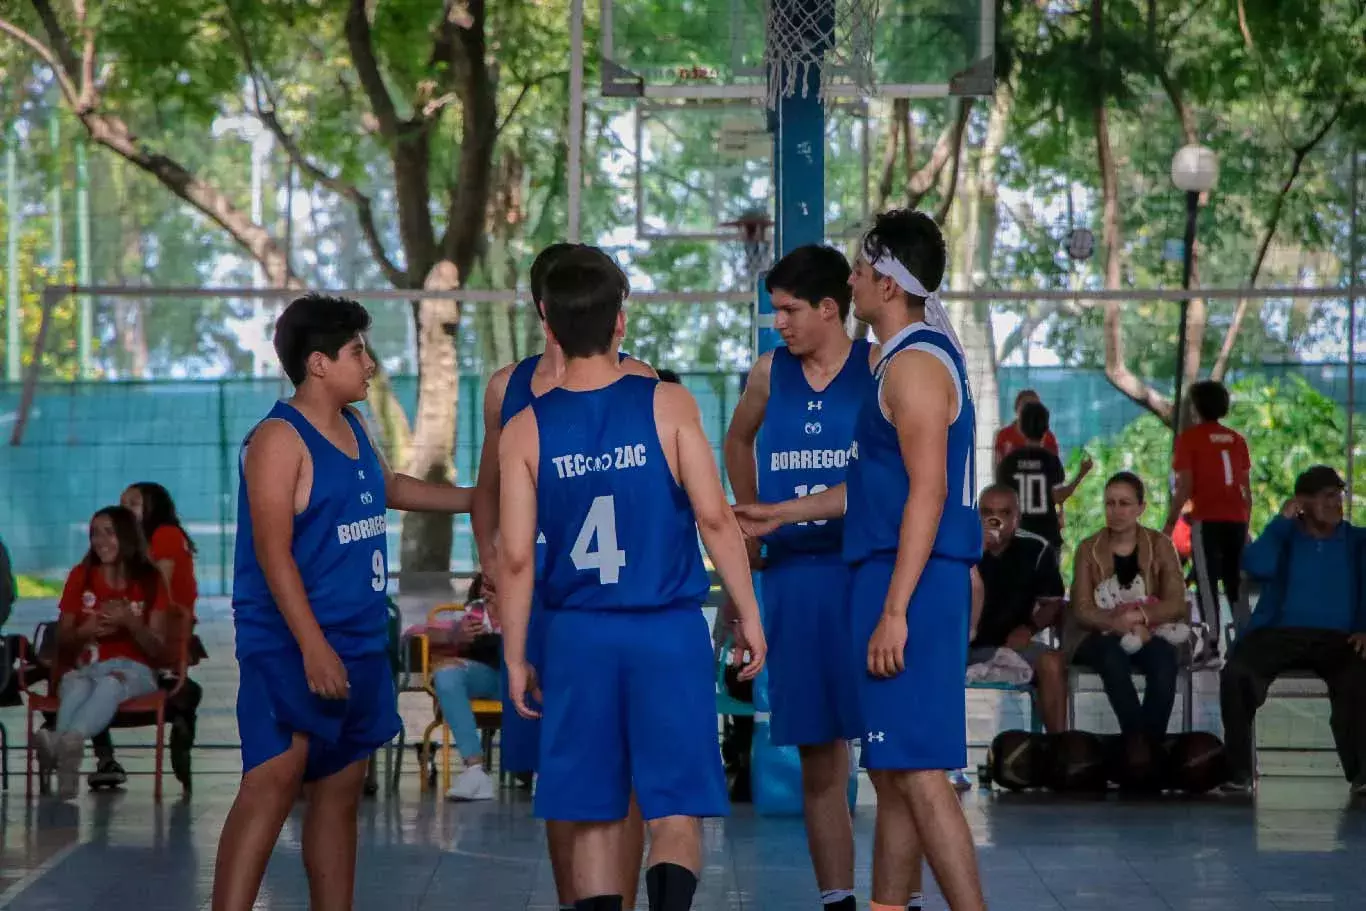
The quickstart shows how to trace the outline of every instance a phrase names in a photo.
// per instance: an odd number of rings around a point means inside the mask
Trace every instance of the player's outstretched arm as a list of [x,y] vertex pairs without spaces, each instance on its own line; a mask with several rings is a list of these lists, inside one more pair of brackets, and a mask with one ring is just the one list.
[[700,414],[695,401],[685,388],[661,383],[656,392],[656,419],[662,430],[674,436],[678,478],[691,504],[702,541],[734,606],[738,621],[740,637],[750,651],[750,661],[741,671],[741,679],[751,679],[762,667],[766,654],[766,646],[743,537],[727,500],[709,443],[702,428]]
[[493,374],[485,391],[483,403],[483,419],[484,435],[477,472],[471,523],[480,568],[484,571],[486,580],[495,581],[495,543],[499,522],[500,441],[502,428],[501,411],[513,365],[507,365]]
[[352,412],[364,429],[384,473],[386,502],[389,508],[403,511],[463,514],[471,512],[473,503],[473,489],[442,483],[427,482],[392,470],[382,450],[359,412],[352,408]]
[[818,493],[775,503],[763,503],[739,504],[733,510],[745,535],[752,538],[766,535],[785,525],[842,517],[846,508],[846,485],[841,483]]
[[348,686],[344,667],[326,640],[308,601],[306,590],[292,554],[295,495],[307,452],[296,431],[283,421],[271,420],[263,423],[254,433],[246,448],[243,470],[253,530],[255,555],[273,599],[302,653],[310,689],[324,698],[346,698]]
[[535,718],[537,713],[528,708],[524,697],[535,687],[526,655],[526,643],[534,584],[537,513],[537,496],[535,468],[538,462],[539,439],[534,413],[528,408],[511,420],[503,430],[499,444],[500,500],[499,609],[503,632],[504,659],[508,670],[510,695],[520,714]]
[[892,676],[904,669],[907,607],[930,556],[942,514],[947,490],[947,440],[958,393],[942,363],[932,354],[911,350],[898,355],[888,366],[882,388],[883,401],[897,434],[903,462],[910,480],[909,495],[904,506],[893,572],[884,604],[883,618],[869,643],[868,670],[876,676]]

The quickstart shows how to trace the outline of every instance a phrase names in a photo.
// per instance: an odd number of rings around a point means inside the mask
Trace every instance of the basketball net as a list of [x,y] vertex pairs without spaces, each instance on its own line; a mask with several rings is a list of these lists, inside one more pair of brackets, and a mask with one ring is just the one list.
[[873,36],[878,13],[879,0],[767,0],[766,63],[768,78],[768,107],[776,108],[780,97],[807,96],[812,66],[820,67],[820,97],[825,100],[834,84],[851,84],[867,95],[874,85],[873,56]]
[[736,229],[743,247],[746,276],[752,280],[768,269],[771,264],[772,246],[768,233],[773,223],[765,214],[744,215],[734,221],[723,223],[724,227],[732,227]]

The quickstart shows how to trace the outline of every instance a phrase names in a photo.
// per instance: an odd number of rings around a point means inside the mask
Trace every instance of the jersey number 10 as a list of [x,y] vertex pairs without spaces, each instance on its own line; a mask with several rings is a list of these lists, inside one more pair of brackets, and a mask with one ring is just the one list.
[[[626,564],[626,553],[618,547],[614,497],[609,495],[595,497],[570,552],[570,558],[576,570],[581,571],[597,570],[599,584],[615,584],[619,582],[621,568]],[[596,538],[597,550],[589,550]]]

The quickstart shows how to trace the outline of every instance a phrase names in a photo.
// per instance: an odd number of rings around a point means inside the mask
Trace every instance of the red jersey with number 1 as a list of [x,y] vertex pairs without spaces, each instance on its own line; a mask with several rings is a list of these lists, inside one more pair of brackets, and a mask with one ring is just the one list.
[[1245,439],[1241,434],[1216,422],[1207,422],[1190,427],[1178,436],[1175,446],[1173,465],[1176,472],[1189,472],[1192,480],[1191,495],[1192,506],[1190,517],[1193,521],[1248,522],[1250,514],[1250,508],[1243,491],[1249,486],[1250,456]]

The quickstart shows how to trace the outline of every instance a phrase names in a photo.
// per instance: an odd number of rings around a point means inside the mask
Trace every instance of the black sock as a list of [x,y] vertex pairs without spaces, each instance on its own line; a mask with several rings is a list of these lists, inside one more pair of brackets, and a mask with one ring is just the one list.
[[623,911],[623,897],[619,895],[600,895],[584,899],[577,900],[573,905],[574,911]]
[[657,863],[646,870],[646,880],[649,911],[690,911],[698,882],[698,877],[685,867],[671,863]]
[[823,911],[857,911],[858,906],[857,901],[855,896],[850,895],[831,903],[823,904]]

